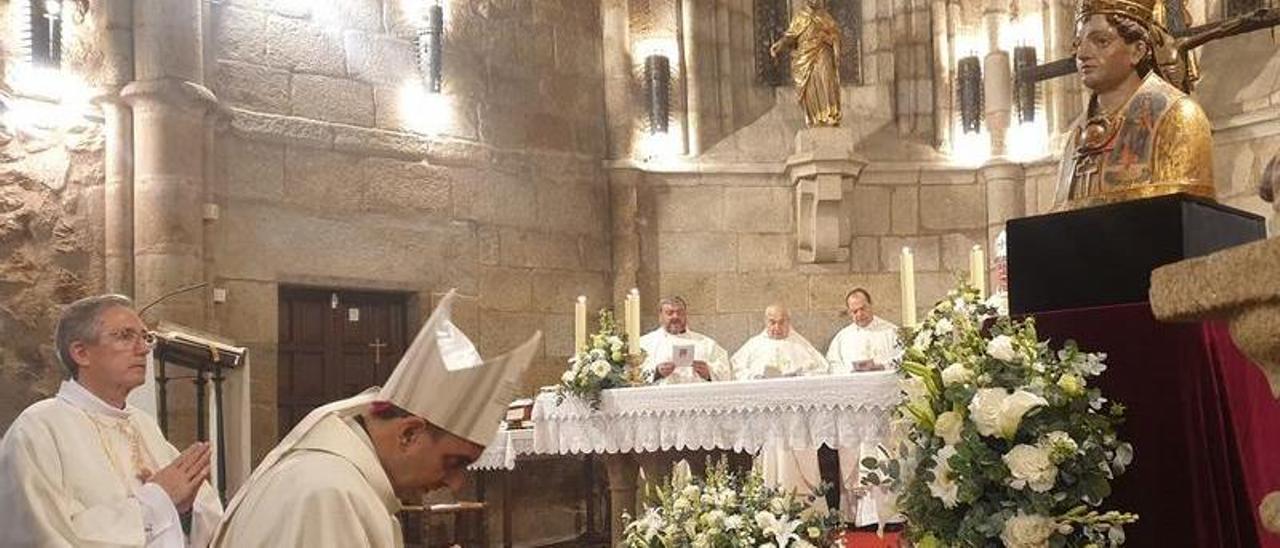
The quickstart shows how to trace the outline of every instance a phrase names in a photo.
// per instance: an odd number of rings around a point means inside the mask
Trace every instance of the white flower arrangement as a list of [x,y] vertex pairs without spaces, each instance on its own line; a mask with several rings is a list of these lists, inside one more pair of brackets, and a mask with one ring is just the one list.
[[842,546],[834,531],[838,517],[814,505],[815,496],[801,496],[765,485],[761,476],[754,471],[741,481],[727,469],[725,461],[721,460],[717,465],[709,467],[705,479],[692,478],[686,463],[679,464],[667,485],[656,489],[637,518],[624,514],[625,528],[622,545],[627,548],[705,547],[710,548],[824,548]]
[[1098,509],[1111,490],[1110,482],[1132,462],[1133,448],[1117,438],[1115,430],[1123,415],[1123,406],[1106,400],[1087,380],[1105,371],[1105,355],[1080,352],[1070,340],[1057,352],[1038,339],[1033,322],[996,318],[994,309],[983,303],[975,289],[961,288],[942,300],[916,329],[905,329],[903,339],[912,341],[903,358],[902,399],[897,409],[899,430],[905,431],[893,448],[881,448],[882,458],[867,457],[862,464],[874,470],[863,481],[898,492],[897,507],[907,519],[907,538],[918,547],[985,546],[997,543],[1016,548],[1102,547],[1124,544],[1123,525],[1136,521],[1137,515]]
[[617,334],[617,327],[611,311],[603,308],[599,314],[600,331],[590,336],[589,347],[581,351],[569,360],[567,369],[561,376],[557,391],[559,403],[571,395],[586,401],[593,407],[599,406],[601,392],[606,389],[627,386],[633,384],[629,378],[625,352],[625,335]]

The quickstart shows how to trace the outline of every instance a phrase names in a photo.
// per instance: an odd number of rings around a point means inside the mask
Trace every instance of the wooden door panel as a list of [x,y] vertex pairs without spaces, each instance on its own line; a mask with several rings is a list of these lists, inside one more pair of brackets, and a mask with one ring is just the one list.
[[384,382],[403,353],[405,345],[406,297],[401,294],[301,288],[282,288],[280,293],[278,381],[277,385],[279,434],[282,438],[307,412],[324,403],[348,397]]

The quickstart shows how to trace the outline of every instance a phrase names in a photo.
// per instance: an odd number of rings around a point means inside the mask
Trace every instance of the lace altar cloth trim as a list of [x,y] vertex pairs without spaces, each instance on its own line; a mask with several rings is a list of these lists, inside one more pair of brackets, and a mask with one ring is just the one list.
[[539,454],[650,452],[687,449],[717,449],[754,452],[765,447],[810,449],[825,445],[832,447],[853,447],[883,438],[892,412],[900,397],[898,373],[891,371],[748,381],[737,381],[614,389],[603,392],[599,410],[592,410],[585,402],[571,397],[557,405],[555,394],[540,394],[534,405],[533,451]]
[[509,430],[503,429],[498,432],[493,441],[476,461],[468,467],[472,470],[514,470],[517,456],[534,454],[534,433],[532,429]]

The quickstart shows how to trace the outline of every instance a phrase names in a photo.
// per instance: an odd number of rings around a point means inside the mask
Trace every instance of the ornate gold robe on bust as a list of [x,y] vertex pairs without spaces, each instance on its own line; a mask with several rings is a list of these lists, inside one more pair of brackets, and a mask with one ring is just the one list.
[[826,9],[812,9],[805,7],[798,12],[790,22],[783,39],[795,40],[795,49],[791,55],[791,72],[799,103],[805,113],[807,125],[811,127],[820,126],[838,126],[841,119],[840,95],[841,91],[837,60],[840,47],[840,31],[834,19]]
[[1054,204],[1054,210],[1074,209],[1181,192],[1214,199],[1211,128],[1205,113],[1195,101],[1152,71],[1123,107],[1111,115],[1084,116],[1075,123],[1064,150]]

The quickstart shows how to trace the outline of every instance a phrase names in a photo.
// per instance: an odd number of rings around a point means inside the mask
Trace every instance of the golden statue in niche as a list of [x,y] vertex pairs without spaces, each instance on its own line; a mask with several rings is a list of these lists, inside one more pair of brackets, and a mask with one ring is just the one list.
[[1163,26],[1153,0],[1082,0],[1076,13],[1077,29],[1074,54],[1084,85],[1092,91],[1087,112],[1075,125],[1064,149],[1054,209],[1072,209],[1175,193],[1184,193],[1214,199],[1211,127],[1201,107],[1177,86],[1190,86],[1196,76],[1194,65],[1168,54],[1173,39]]
[[826,0],[805,0],[805,6],[792,18],[784,35],[770,46],[770,55],[775,57],[785,50],[795,48],[791,55],[791,74],[800,105],[805,114],[807,127],[838,126],[841,119],[841,90],[838,63],[840,48],[840,29],[826,6]]

